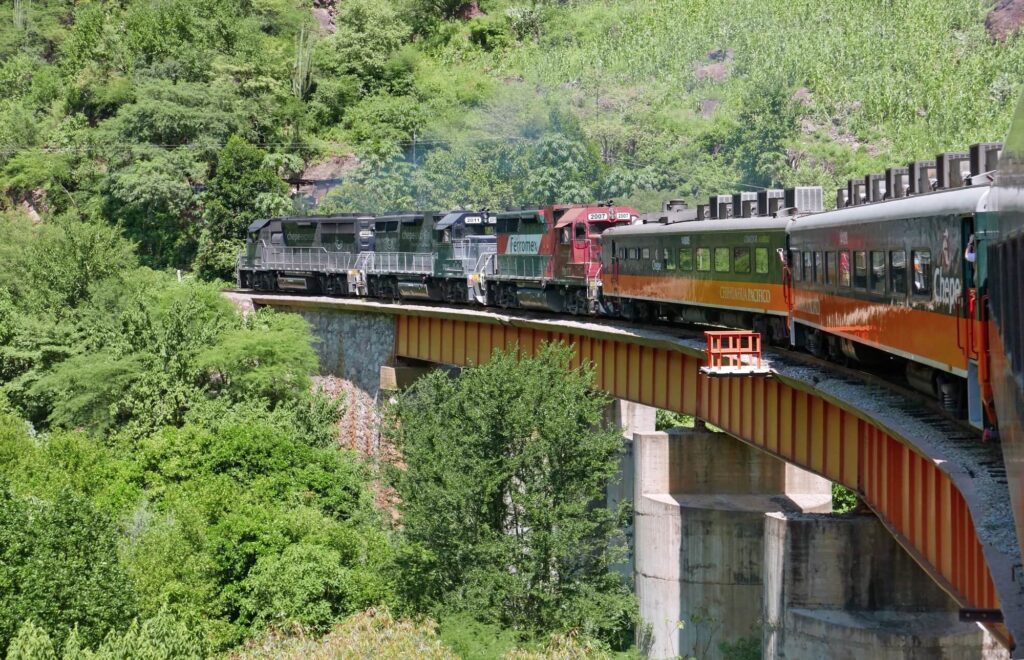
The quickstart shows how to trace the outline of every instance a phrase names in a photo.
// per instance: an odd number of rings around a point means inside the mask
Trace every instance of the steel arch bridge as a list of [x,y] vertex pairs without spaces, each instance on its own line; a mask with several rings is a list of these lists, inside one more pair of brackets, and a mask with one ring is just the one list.
[[395,324],[394,357],[463,366],[485,363],[495,349],[517,348],[531,355],[545,342],[563,342],[575,348],[572,366],[589,365],[594,369],[598,387],[617,398],[695,416],[768,453],[854,490],[916,561],[964,609],[1001,610],[1004,622],[985,624],[997,639],[1010,648],[1024,636],[1024,578],[1020,572],[1020,552],[1015,535],[990,519],[993,506],[1010,506],[1000,452],[951,423],[925,419],[919,410],[885,392],[779,356],[770,357],[772,376],[712,377],[699,372],[705,361],[703,340],[602,322],[433,306],[386,304],[360,300],[255,294],[253,304],[301,312],[341,312],[391,315]]

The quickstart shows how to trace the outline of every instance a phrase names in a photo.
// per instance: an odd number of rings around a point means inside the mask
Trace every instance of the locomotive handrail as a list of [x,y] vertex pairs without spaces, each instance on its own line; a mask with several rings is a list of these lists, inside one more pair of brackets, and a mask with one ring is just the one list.
[[382,273],[420,274],[432,274],[435,257],[435,253],[397,252],[362,252],[355,266],[367,273],[377,274]]
[[326,272],[341,272],[351,268],[356,259],[356,255],[350,252],[330,251],[323,247],[299,247],[277,246],[268,247],[262,240],[260,248],[256,253],[253,264],[262,268],[278,270],[316,270]]
[[496,255],[496,269],[495,274],[503,276],[509,276],[540,279],[544,277],[551,259],[549,255],[521,255],[500,254]]

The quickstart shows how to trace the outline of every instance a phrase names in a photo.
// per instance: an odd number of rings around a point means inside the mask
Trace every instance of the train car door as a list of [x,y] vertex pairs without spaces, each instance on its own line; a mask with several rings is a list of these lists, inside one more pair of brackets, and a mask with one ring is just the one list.
[[962,217],[960,225],[960,255],[962,286],[962,292],[957,321],[959,327],[962,323],[965,331],[958,334],[966,360],[967,370],[967,408],[969,422],[977,428],[983,428],[984,420],[983,397],[979,360],[987,359],[979,349],[979,334],[986,331],[985,325],[977,322],[984,316],[983,306],[977,295],[976,264],[971,254],[976,255],[975,238],[975,219],[973,215]]

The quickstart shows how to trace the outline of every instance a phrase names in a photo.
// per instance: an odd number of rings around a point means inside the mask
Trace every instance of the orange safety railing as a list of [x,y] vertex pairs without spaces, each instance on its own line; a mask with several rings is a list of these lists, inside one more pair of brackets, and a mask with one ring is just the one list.
[[761,358],[761,333],[745,331],[706,331],[707,351],[707,368],[712,370],[725,367],[754,367],[760,371],[762,367]]

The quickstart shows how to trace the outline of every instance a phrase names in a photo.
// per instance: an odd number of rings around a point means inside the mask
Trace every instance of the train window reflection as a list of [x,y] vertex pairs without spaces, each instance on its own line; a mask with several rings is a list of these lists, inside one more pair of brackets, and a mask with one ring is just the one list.
[[907,276],[906,255],[906,251],[892,251],[890,254],[890,267],[893,293],[905,295],[907,291]]
[[693,271],[693,256],[691,248],[679,248],[679,266],[681,271]]
[[645,246],[642,250],[642,258],[646,260],[651,258],[650,253],[650,248],[646,247]]
[[750,248],[743,247],[733,248],[733,270],[737,273],[749,273],[751,268],[750,259]]
[[836,263],[836,252],[826,252],[826,267],[825,280],[826,284],[834,284],[836,281],[837,264]]
[[867,255],[865,251],[858,251],[854,253],[854,263],[853,286],[857,288],[863,289],[867,287]]
[[814,253],[815,269],[815,281],[820,284],[824,283],[825,273],[825,268],[824,264],[823,253],[819,251]]
[[843,287],[851,287],[851,274],[850,253],[846,250],[839,252],[838,263],[838,275],[839,285]]
[[697,248],[696,252],[697,260],[697,271],[707,272],[711,270],[711,259],[710,248]]
[[676,270],[676,262],[673,258],[673,256],[668,248],[664,248],[663,251],[663,258],[666,270]]
[[715,248],[714,259],[715,272],[726,273],[730,271],[730,248],[718,247],[720,248]]
[[871,251],[871,279],[870,290],[876,293],[884,293],[886,289],[886,266],[885,253],[880,251]]
[[793,278],[795,281],[799,281],[803,279],[803,266],[801,253],[797,250],[791,250],[790,256],[790,260]]
[[759,274],[767,274],[769,271],[769,253],[768,248],[760,247],[755,248],[755,271]]
[[931,290],[932,268],[930,251],[926,250],[916,250],[912,252],[913,271],[913,292],[916,294],[930,294]]
[[803,279],[807,281],[814,281],[814,272],[813,253],[808,251],[803,253]]

